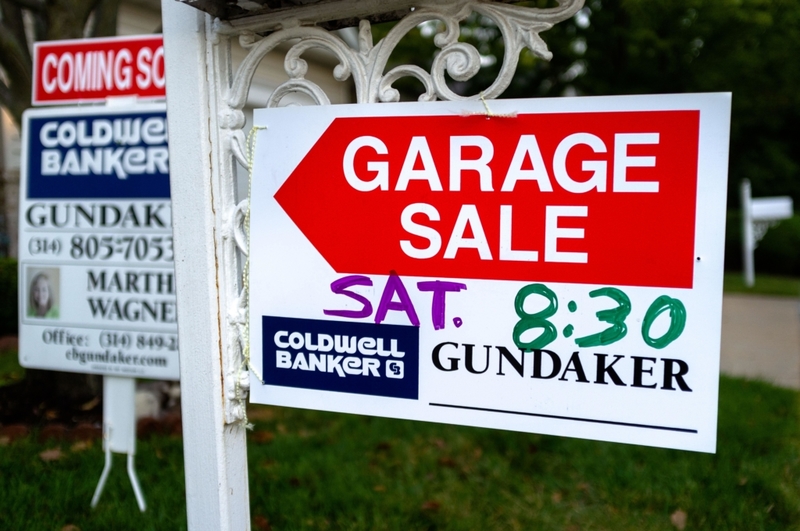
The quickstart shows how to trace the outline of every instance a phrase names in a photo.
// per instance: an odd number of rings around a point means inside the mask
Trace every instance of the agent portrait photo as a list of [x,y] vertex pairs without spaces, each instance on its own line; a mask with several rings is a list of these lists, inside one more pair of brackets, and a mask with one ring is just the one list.
[[28,268],[27,275],[28,281],[28,307],[26,313],[28,317],[43,318],[50,318],[54,319],[59,317],[59,272],[58,268]]

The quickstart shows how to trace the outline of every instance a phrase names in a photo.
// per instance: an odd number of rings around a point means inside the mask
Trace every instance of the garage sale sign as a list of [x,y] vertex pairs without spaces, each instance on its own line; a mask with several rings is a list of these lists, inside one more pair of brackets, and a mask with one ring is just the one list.
[[109,375],[166,379],[179,379],[176,302],[173,260],[166,109],[164,103],[121,107],[59,108],[28,110],[24,115],[20,200],[19,290],[20,294],[20,363],[26,367]]
[[492,101],[490,117],[481,102],[336,106],[255,111],[257,133],[251,201],[250,331],[252,364],[264,382],[252,379],[253,402],[497,428],[710,452],[715,452],[730,94],[681,95]]

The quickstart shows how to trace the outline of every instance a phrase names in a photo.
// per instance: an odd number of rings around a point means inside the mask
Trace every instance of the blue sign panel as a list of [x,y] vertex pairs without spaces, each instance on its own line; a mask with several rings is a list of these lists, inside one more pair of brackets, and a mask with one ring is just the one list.
[[264,383],[281,386],[418,400],[419,384],[419,327],[289,318],[262,316]]
[[28,117],[28,174],[27,197],[31,199],[166,199],[170,198],[167,122],[165,112],[127,112],[115,113],[50,117]]

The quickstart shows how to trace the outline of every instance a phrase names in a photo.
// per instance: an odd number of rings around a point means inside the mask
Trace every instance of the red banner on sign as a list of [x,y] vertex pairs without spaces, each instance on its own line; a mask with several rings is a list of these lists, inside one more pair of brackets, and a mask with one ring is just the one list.
[[388,274],[411,276],[691,288],[693,283],[699,125],[698,111],[641,111],[518,115],[510,118],[478,116],[337,117],[277,192],[275,199],[313,245],[338,273]]
[[34,45],[34,68],[33,105],[42,105],[102,101],[109,97],[122,96],[136,96],[143,99],[165,98],[165,70],[163,40],[161,35],[39,42]]

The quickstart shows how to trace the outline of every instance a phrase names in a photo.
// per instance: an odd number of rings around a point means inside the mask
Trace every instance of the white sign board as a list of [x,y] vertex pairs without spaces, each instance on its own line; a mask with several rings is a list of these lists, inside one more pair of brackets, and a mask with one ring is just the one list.
[[121,376],[166,379],[179,379],[175,284],[173,260],[166,119],[166,111],[163,103],[124,107],[56,108],[27,111],[24,116],[20,193],[19,298],[19,361],[25,367]]
[[362,105],[256,110],[254,123],[267,128],[258,132],[251,200],[250,336],[253,366],[265,381],[251,380],[252,401],[259,403],[496,428],[710,452],[715,451],[730,101],[730,94],[490,101],[493,117],[486,116],[482,102]]

